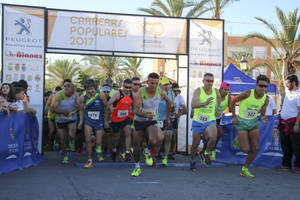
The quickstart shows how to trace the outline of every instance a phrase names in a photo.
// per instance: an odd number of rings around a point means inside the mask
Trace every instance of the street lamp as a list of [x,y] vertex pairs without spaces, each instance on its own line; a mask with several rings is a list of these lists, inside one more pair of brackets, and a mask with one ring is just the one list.
[[247,70],[248,61],[246,60],[245,55],[242,55],[242,58],[240,62],[241,68],[242,71],[244,72],[248,71]]

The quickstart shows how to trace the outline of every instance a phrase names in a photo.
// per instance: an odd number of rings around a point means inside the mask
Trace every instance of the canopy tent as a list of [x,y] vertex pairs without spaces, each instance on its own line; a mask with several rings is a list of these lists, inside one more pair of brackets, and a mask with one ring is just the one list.
[[[229,83],[231,87],[230,88],[230,92],[233,93],[238,93],[251,89],[255,89],[256,85],[256,80],[253,79],[242,72],[231,63],[226,67],[224,74],[224,81]],[[276,85],[274,84],[269,84],[268,89],[267,87],[267,92],[270,93],[276,94]]]

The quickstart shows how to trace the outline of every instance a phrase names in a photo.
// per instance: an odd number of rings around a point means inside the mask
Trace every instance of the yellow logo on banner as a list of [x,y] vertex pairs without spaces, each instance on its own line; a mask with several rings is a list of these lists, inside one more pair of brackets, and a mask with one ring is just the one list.
[[162,35],[165,31],[163,24],[159,22],[151,23],[153,22],[146,22],[145,27],[145,34],[149,35],[153,35],[155,39],[159,36]]

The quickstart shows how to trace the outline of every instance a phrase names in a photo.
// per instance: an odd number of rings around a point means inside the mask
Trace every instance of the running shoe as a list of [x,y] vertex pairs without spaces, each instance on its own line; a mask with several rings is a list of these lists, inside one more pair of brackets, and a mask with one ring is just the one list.
[[125,158],[126,154],[125,153],[121,153],[120,155],[120,159],[123,161],[125,161]]
[[205,151],[203,155],[205,162],[207,165],[211,165],[212,162],[210,158],[209,152]]
[[237,135],[233,142],[233,148],[236,149],[239,147],[239,142],[238,137]]
[[75,141],[74,140],[70,140],[69,143],[69,145],[70,151],[75,152],[76,150],[75,145]]
[[152,166],[153,164],[153,159],[150,154],[151,153],[147,153],[147,155],[144,151],[145,161],[148,166]]
[[216,151],[214,150],[212,151],[211,152],[211,159],[212,161],[216,161]]
[[294,167],[294,169],[292,169],[292,173],[298,173],[296,174],[300,173],[300,168],[298,167]]
[[112,156],[111,157],[113,162],[117,161],[116,160],[117,154],[117,152],[112,152]]
[[141,169],[139,168],[135,168],[131,174],[131,176],[133,176],[137,177],[141,175]]
[[244,177],[250,178],[254,178],[255,176],[249,172],[251,171],[247,170],[249,169],[247,168],[244,166],[243,166],[240,172],[240,175]]
[[84,168],[92,168],[93,166],[93,161],[89,160],[87,163],[87,164],[84,165]]
[[164,156],[163,160],[162,161],[162,165],[166,167],[167,167],[168,163],[168,159],[167,156]]
[[131,154],[130,153],[126,153],[125,156],[125,161],[127,162],[131,160]]
[[168,156],[168,159],[171,160],[175,160],[175,158],[173,154],[171,152]]
[[197,169],[196,164],[196,162],[190,161],[190,169],[194,171]]
[[68,156],[64,156],[62,162],[62,164],[69,164],[69,157]]

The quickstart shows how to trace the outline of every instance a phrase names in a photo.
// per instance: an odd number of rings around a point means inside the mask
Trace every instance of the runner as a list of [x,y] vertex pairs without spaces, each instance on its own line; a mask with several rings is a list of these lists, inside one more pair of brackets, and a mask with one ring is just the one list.
[[[111,125],[113,133],[112,142],[112,157],[114,162],[116,159],[116,155],[117,145],[119,144],[119,140],[122,144],[123,142],[122,138],[120,141],[120,131],[124,132],[125,138],[125,145],[126,150],[125,155],[125,161],[129,161],[131,156],[130,154],[131,140],[131,135],[132,131],[130,126],[131,126],[133,118],[133,114],[132,109],[133,111],[134,101],[133,94],[131,91],[132,86],[132,82],[130,79],[126,79],[123,83],[123,88],[118,91],[117,90],[108,103],[108,106],[114,105],[114,109],[111,113]],[[122,148],[119,152],[124,152]],[[123,147],[124,145],[120,145]]]
[[[164,135],[164,145],[162,148],[164,151],[164,156],[162,161],[162,165],[166,167],[168,163],[168,156],[170,149],[171,145],[172,133],[174,129],[173,130],[173,125],[171,122],[171,108],[172,106],[174,110],[174,107],[173,102],[168,102],[164,99],[160,101],[158,109],[158,119],[157,124],[159,128],[160,128]],[[174,99],[172,91],[170,89],[170,84],[168,79],[164,77],[159,81],[160,85],[160,89],[164,91],[168,96],[169,99],[172,100]]]
[[82,102],[80,102],[79,96],[75,92],[75,88],[71,81],[67,80],[64,84],[64,89],[58,92],[55,96],[54,102],[52,108],[51,106],[52,112],[56,113],[56,126],[57,130],[60,140],[60,146],[63,156],[62,164],[69,164],[69,159],[67,155],[67,147],[68,135],[69,137],[69,145],[71,151],[75,151],[75,142],[76,130],[77,112],[79,111],[80,122],[78,125],[79,130],[82,126],[83,120]]
[[[219,92],[221,96],[221,102],[219,107],[218,108],[219,113],[220,115],[216,117],[217,129],[217,139],[215,147],[213,151],[211,151],[211,160],[215,161],[216,159],[216,150],[215,150],[219,140],[223,134],[223,131],[220,125],[221,121],[222,115],[227,108],[228,108],[230,108],[231,98],[229,94],[228,95],[230,87],[230,86],[227,82],[223,82],[220,87]],[[229,109],[229,113],[231,110]]]
[[[50,109],[53,105],[55,97],[55,94],[61,90],[62,88],[58,86],[57,86],[53,92],[48,99],[46,103],[45,109],[48,110],[47,117],[49,131],[48,129],[48,142],[47,147],[48,151],[52,151],[53,149],[53,142],[56,134],[55,133],[56,128],[55,127],[55,115]],[[56,144],[59,144],[59,141],[56,141]]]
[[161,100],[164,99],[168,102],[170,101],[165,92],[161,90],[158,86],[159,76],[155,73],[150,73],[148,76],[148,86],[140,89],[136,97],[135,104],[136,102],[134,111],[136,115],[135,121],[134,123],[135,127],[134,136],[134,152],[135,168],[131,175],[134,176],[140,176],[141,172],[139,161],[140,161],[140,151],[144,133],[148,133],[149,143],[148,147],[151,148],[151,156],[148,148],[145,149],[145,153],[146,161],[147,165],[154,165],[155,167],[155,162],[152,161],[155,156],[155,152],[158,151],[163,140],[163,135],[160,130],[156,125],[157,113],[158,106]]
[[133,77],[132,80],[132,91],[134,94],[135,96],[137,94],[141,86],[140,78],[138,77]]
[[[231,108],[233,120],[232,121],[236,128],[238,132],[238,138],[240,146],[241,151],[248,154],[245,164],[240,171],[240,175],[246,177],[250,178],[254,178],[254,175],[250,173],[248,169],[250,165],[255,158],[258,151],[258,147],[259,139],[260,131],[259,133],[260,122],[258,118],[258,113],[262,113],[260,117],[266,125],[268,119],[265,115],[265,111],[268,104],[269,100],[266,94],[267,87],[270,82],[269,78],[264,75],[259,75],[256,80],[256,89],[249,90],[242,93],[232,100],[231,104]],[[239,109],[239,113],[236,117],[235,108],[235,103],[240,102]],[[250,141],[251,148],[248,146]]]
[[92,155],[91,138],[92,133],[94,132],[96,137],[96,151],[99,161],[103,161],[104,159],[102,155],[102,138],[104,131],[103,132],[104,126],[108,127],[105,116],[107,115],[106,111],[107,103],[105,96],[96,92],[97,87],[92,79],[87,79],[84,84],[84,87],[86,91],[86,95],[81,97],[81,102],[83,102],[84,108],[84,129],[86,148],[88,159],[87,164],[83,168],[91,168],[93,165]]
[[171,149],[169,150],[171,151],[168,157],[169,159],[174,160],[175,160],[175,157],[174,157],[176,149],[175,147],[177,139],[178,133],[178,127],[180,119],[181,116],[187,114],[187,107],[185,103],[184,99],[180,93],[181,93],[178,83],[173,83],[172,86],[172,90],[175,96],[174,102],[175,104],[175,115],[176,117],[174,122],[173,123],[173,127],[174,129],[172,137]]
[[192,123],[193,135],[193,139],[191,151],[191,156],[190,169],[195,171],[196,167],[196,163],[195,159],[197,152],[198,147],[200,143],[201,137],[204,137],[205,141],[207,144],[206,150],[203,152],[202,156],[204,157],[206,164],[212,164],[209,156],[210,152],[215,148],[217,137],[216,118],[215,116],[216,112],[216,108],[219,106],[221,97],[218,90],[212,87],[214,80],[214,75],[210,73],[206,73],[203,78],[203,82],[204,86],[196,89],[193,96],[191,106],[194,111],[193,119]]

